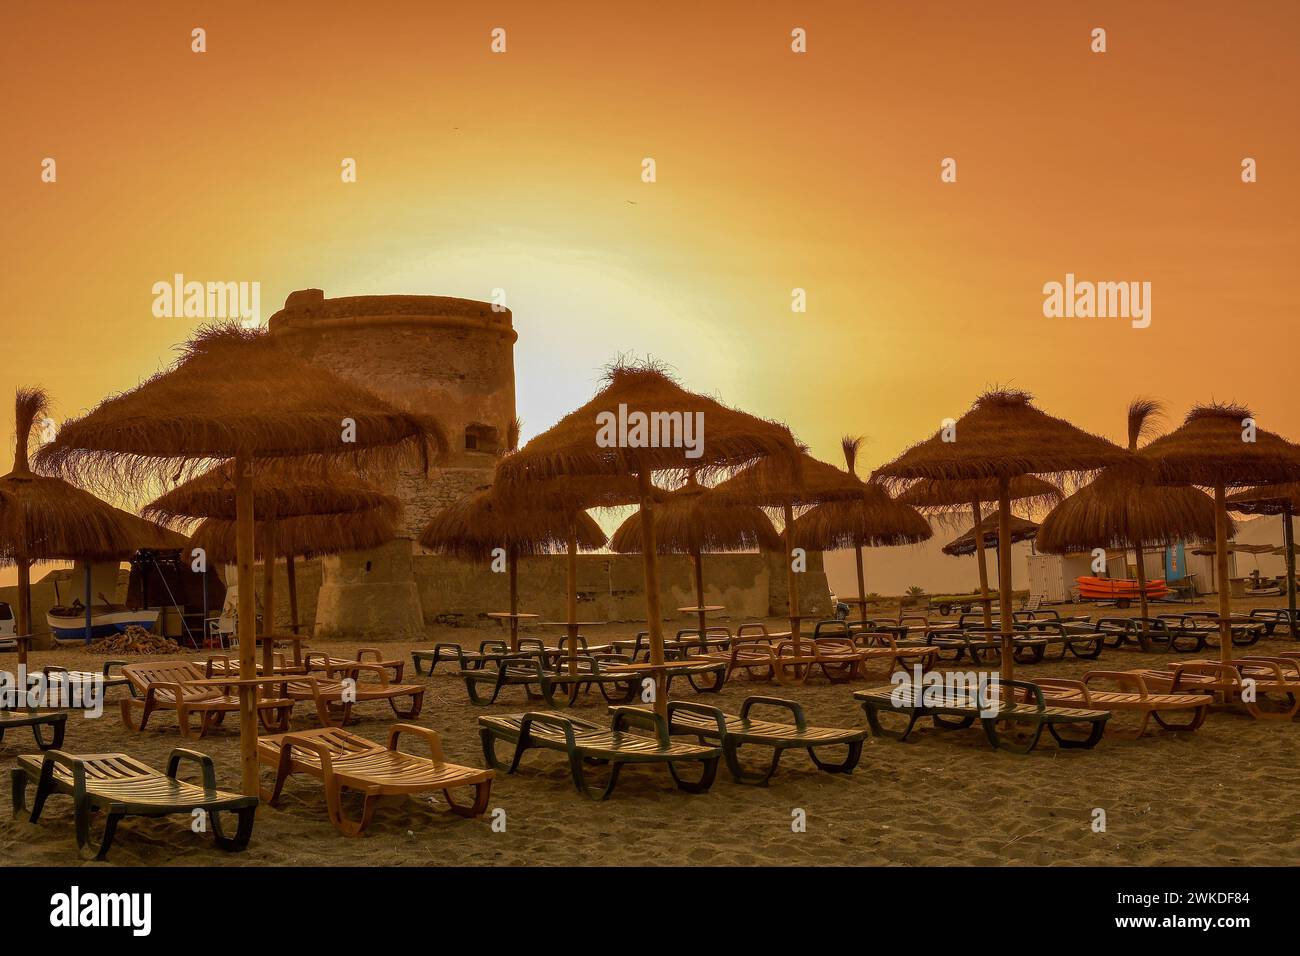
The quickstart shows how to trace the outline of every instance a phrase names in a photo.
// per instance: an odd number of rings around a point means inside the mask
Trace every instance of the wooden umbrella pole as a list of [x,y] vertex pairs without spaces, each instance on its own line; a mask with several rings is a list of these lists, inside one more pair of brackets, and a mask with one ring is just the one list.
[[519,646],[518,623],[518,554],[517,547],[512,544],[508,549],[509,603],[510,617],[510,646],[512,653],[518,651]]
[[1216,561],[1216,572],[1218,579],[1218,599],[1220,622],[1220,660],[1227,665],[1232,658],[1230,586],[1228,566],[1226,497],[1224,482],[1216,483],[1214,493],[1215,511]]
[[263,645],[263,668],[266,675],[272,675],[274,664],[275,596],[276,532],[276,520],[273,515],[263,519]]
[[297,595],[295,562],[294,555],[286,555],[286,574],[290,616],[290,625],[292,633],[297,635],[300,629],[298,601]]
[[[256,613],[254,568],[253,458],[248,452],[236,453],[234,462],[236,499],[236,560],[239,589],[238,600],[238,633],[241,679],[256,677]],[[240,705],[240,754],[241,790],[246,795],[258,795],[257,718],[256,713],[257,687],[252,684],[242,684],[239,689]]]
[[1296,604],[1295,555],[1292,506],[1289,500],[1283,503],[1283,524],[1286,571],[1287,575],[1286,586],[1287,592],[1290,632],[1292,637],[1297,637]]
[[1004,680],[1012,680],[1014,676],[1014,643],[1013,632],[1010,511],[1010,479],[1003,475],[998,478],[999,490],[999,514],[998,518],[999,532],[998,559],[1000,611],[1000,625],[1002,640],[1001,673]]
[[30,561],[24,557],[16,558],[18,574],[17,588],[18,592],[17,624],[17,663],[20,668],[25,668],[27,662],[31,624],[30,567]]
[[1136,553],[1136,570],[1139,592],[1140,618],[1142,622],[1142,629],[1145,634],[1148,628],[1149,612],[1147,593],[1147,582],[1143,558],[1143,546],[1140,538],[1136,538],[1133,542]]
[[980,600],[985,632],[992,630],[991,605],[988,589],[988,577],[986,551],[984,537],[980,527],[982,522],[981,509],[979,501],[972,501],[971,505],[974,522],[975,534],[975,544],[980,586]]
[[704,609],[704,589],[702,569],[702,556],[698,546],[693,548],[691,556],[693,560],[695,588],[697,597],[697,610],[700,641],[705,641],[706,629],[706,613]]
[[577,639],[578,635],[577,614],[577,520],[570,520],[568,530],[566,576],[567,591],[566,600],[567,625],[566,629],[569,643],[569,675],[577,675]]
[[[661,668],[664,663],[664,647],[659,592],[655,531],[653,514],[652,489],[649,472],[643,469],[637,473],[642,530],[643,554],[649,636],[650,663],[654,668]],[[664,672],[660,669],[652,670],[655,687],[655,711],[666,719],[668,702],[663,679]]]
[[799,613],[800,609],[797,578],[793,565],[794,537],[794,523],[792,503],[787,499],[783,506],[785,548],[786,552],[785,558],[788,583],[788,606],[790,618],[790,631],[796,657],[800,656],[800,624]]
[[855,547],[857,579],[859,595],[860,622],[866,625],[867,619],[867,612],[864,569],[864,560],[861,546]]

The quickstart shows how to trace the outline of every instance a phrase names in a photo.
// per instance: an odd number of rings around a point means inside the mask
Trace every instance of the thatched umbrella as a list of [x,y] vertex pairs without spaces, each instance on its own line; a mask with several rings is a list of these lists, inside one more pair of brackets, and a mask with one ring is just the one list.
[[[1214,501],[1193,487],[1166,487],[1143,484],[1140,470],[1127,465],[1107,470],[1067,499],[1045,517],[1036,544],[1040,552],[1061,554],[1100,548],[1132,548],[1136,551],[1140,615],[1144,628],[1149,617],[1143,547],[1150,543],[1172,544],[1180,540],[1212,541],[1215,533]],[[1148,434],[1161,407],[1151,399],[1136,399],[1128,409],[1128,449],[1136,453],[1140,440]]]
[[[169,543],[165,530],[116,508],[61,479],[34,474],[30,467],[29,447],[32,429],[48,410],[49,396],[39,388],[18,388],[15,405],[15,458],[13,470],[0,479],[0,567],[15,564],[18,570],[18,600],[16,624],[19,666],[26,666],[31,626],[30,568],[33,563],[50,560],[85,560],[89,587],[90,562],[121,560],[142,547],[165,546]],[[89,636],[91,599],[87,598],[87,632]]]
[[[942,547],[943,553],[956,557],[968,556],[976,553],[982,543],[984,548],[1000,549],[1002,542],[1000,538],[1001,516],[997,513],[990,513],[976,526],[971,528]],[[1010,544],[1034,540],[1038,533],[1040,526],[1032,521],[1012,514],[1008,522],[1010,533]]]
[[1227,505],[1229,510],[1244,514],[1259,515],[1280,515],[1282,519],[1284,543],[1281,550],[1286,562],[1286,586],[1291,635],[1297,636],[1295,562],[1296,551],[1294,538],[1293,519],[1295,513],[1300,507],[1300,483],[1262,485],[1228,496]]
[[[691,476],[683,486],[666,494],[656,503],[653,514],[655,543],[661,552],[691,555],[693,568],[700,638],[704,638],[707,630],[704,598],[702,554],[760,549],[777,550],[782,542],[765,513],[756,506],[727,506],[718,502],[712,490],[700,484]],[[618,553],[635,553],[643,550],[642,516],[639,510],[628,517],[610,537],[610,549]]]
[[[731,409],[714,400],[684,390],[658,366],[619,363],[607,372],[605,385],[596,397],[497,465],[497,485],[509,495],[527,498],[535,483],[581,476],[636,476],[642,514],[649,516],[643,550],[651,663],[657,685],[662,687],[663,637],[653,520],[654,475],[666,473],[683,478],[691,471],[698,471],[703,479],[719,471],[741,466],[767,455],[793,456],[796,448],[787,428]],[[667,696],[655,694],[658,713],[666,714]]]
[[[518,650],[518,606],[517,571],[519,557],[559,553],[572,542],[575,555],[578,548],[593,550],[604,546],[607,539],[600,527],[585,511],[552,504],[533,505],[500,500],[490,488],[483,488],[438,512],[417,538],[421,545],[431,550],[471,562],[491,560],[494,550],[501,548],[506,552],[509,587],[511,651]],[[570,582],[571,590],[576,589],[576,582]]]
[[56,439],[37,455],[38,466],[49,472],[84,475],[133,488],[189,477],[216,459],[232,458],[236,485],[241,679],[240,710],[242,787],[245,794],[258,793],[255,640],[255,596],[253,587],[255,462],[262,459],[298,457],[305,468],[323,468],[337,461],[361,466],[394,468],[413,457],[424,466],[447,452],[447,440],[434,419],[402,410],[362,388],[281,349],[265,331],[222,326],[203,329],[184,348],[177,363],[126,393],[107,399],[88,414],[64,423]]
[[720,501],[734,505],[745,505],[780,509],[783,517],[783,532],[789,598],[790,632],[797,656],[800,652],[800,612],[797,579],[791,559],[793,551],[801,542],[796,533],[795,510],[838,501],[860,501],[866,493],[866,484],[855,476],[816,459],[801,450],[795,459],[773,457],[762,460],[718,485],[714,491]]
[[[863,547],[895,546],[929,540],[933,532],[928,522],[918,511],[890,497],[887,491],[877,483],[865,483],[860,498],[827,502],[813,507],[795,520],[795,537],[805,546],[824,551],[852,547],[855,552],[860,620],[865,622],[867,618]],[[849,475],[855,475],[857,456],[863,441],[861,437],[845,436],[841,443]]]
[[[390,524],[398,520],[401,510],[400,500],[355,476],[334,468],[327,476],[306,469],[294,459],[272,459],[258,465],[254,477],[254,511],[259,527],[257,536],[269,539],[259,543],[258,551],[285,557],[293,633],[299,631],[294,549],[283,550],[275,542],[280,520],[293,517],[343,515],[383,508]],[[178,526],[189,526],[195,519],[214,518],[228,522],[236,520],[235,479],[231,462],[225,462],[183,483],[143,507],[142,514]],[[263,666],[267,674],[272,670],[275,605],[275,557],[264,563],[263,588]]]
[[[900,494],[896,500],[918,509],[924,514],[945,517],[954,517],[969,508],[974,528],[984,522],[982,508],[985,503],[997,503],[999,494],[998,483],[995,479],[954,480],[917,480]],[[1063,497],[1059,487],[1029,474],[1012,477],[1009,487],[1009,500],[1031,507],[1056,505]],[[973,537],[977,562],[984,629],[991,630],[991,597],[988,586],[985,537]]]
[[1300,481],[1300,448],[1275,434],[1258,428],[1251,412],[1241,405],[1208,405],[1192,408],[1181,427],[1144,447],[1137,456],[1151,468],[1154,483],[1169,485],[1194,485],[1213,488],[1216,520],[1215,541],[1221,635],[1221,661],[1231,661],[1231,609],[1228,582],[1228,519],[1225,489],[1266,484],[1284,484]]
[[1130,454],[1108,441],[1034,408],[1026,392],[996,391],[983,394],[961,419],[903,453],[896,460],[877,470],[876,475],[896,484],[917,479],[945,480],[994,479],[998,486],[1000,623],[1002,636],[1002,677],[1010,680],[1014,675],[1011,565],[1011,481],[1022,475],[1053,475],[1094,471],[1127,460]]

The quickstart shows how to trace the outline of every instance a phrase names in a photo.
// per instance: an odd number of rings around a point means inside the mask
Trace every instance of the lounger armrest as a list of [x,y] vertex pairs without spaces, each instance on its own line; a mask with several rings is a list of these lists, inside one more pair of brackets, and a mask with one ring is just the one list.
[[769,634],[765,623],[759,622],[751,622],[739,625],[736,634],[737,638],[742,638],[754,635],[766,638]]
[[387,744],[388,751],[398,751],[397,743],[400,735],[405,732],[417,735],[424,738],[429,747],[431,759],[436,763],[440,764],[445,762],[440,736],[436,730],[409,723],[396,723],[390,729]]
[[622,731],[629,725],[653,730],[662,746],[667,747],[670,741],[668,724],[664,717],[655,711],[629,706],[613,706],[608,709],[611,716],[611,730],[617,733]]
[[573,721],[562,715],[543,712],[526,712],[521,720],[519,741],[522,746],[527,740],[532,724],[537,723],[549,725],[560,729],[564,733],[567,747],[571,750],[576,748]]
[[376,663],[383,661],[383,656],[379,649],[375,647],[363,647],[358,649],[356,656],[356,660],[360,662],[366,661],[368,656],[373,655],[373,661]]
[[165,775],[172,779],[176,779],[179,766],[182,760],[193,761],[199,765],[203,781],[203,785],[206,790],[216,790],[217,786],[214,762],[209,755],[193,750],[185,748],[174,748],[170,754]]
[[670,729],[674,714],[680,711],[699,715],[715,721],[720,736],[725,736],[726,730],[725,715],[720,709],[706,705],[684,701],[670,701],[667,706],[667,715]]
[[86,783],[85,768],[85,761],[81,758],[61,750],[50,750],[42,753],[42,776],[53,771],[53,765],[65,766],[71,773],[73,777],[73,791],[74,802],[80,802],[85,796]]
[[120,668],[126,666],[127,661],[116,659],[109,659],[103,663],[102,673],[105,678],[114,676],[112,672],[113,668]]
[[1140,674],[1129,673],[1120,671],[1111,671],[1099,670],[1088,672],[1084,677],[1084,683],[1088,684],[1094,682],[1109,681],[1123,688],[1130,688],[1144,698],[1150,695],[1144,679]]
[[755,695],[746,698],[741,707],[740,716],[742,720],[746,720],[752,708],[759,705],[785,708],[793,714],[796,725],[800,731],[806,729],[807,723],[804,712],[800,704],[793,700],[759,695]]
[[1009,680],[997,677],[990,685],[1009,688],[1013,691],[1012,702],[1014,702],[1014,690],[1023,690],[1029,695],[1033,704],[1040,710],[1045,708],[1044,696],[1041,688],[1034,683],[1018,680]]
[[488,639],[480,642],[478,650],[480,654],[492,652],[504,651],[507,646],[506,642],[498,639]]
[[818,622],[814,625],[813,638],[818,640],[822,635],[823,629],[835,632],[826,634],[827,637],[847,637],[849,632],[845,623],[837,620],[823,620]]
[[371,663],[359,661],[342,669],[354,672],[359,679],[362,670],[363,671],[375,674],[378,678],[381,687],[387,687],[389,684],[389,677],[387,668],[375,663]]
[[55,664],[49,664],[42,667],[42,672],[47,676],[53,673],[66,673],[69,668]]
[[1039,678],[1039,686],[1048,690],[1059,689],[1077,691],[1081,696],[1081,703],[1086,706],[1091,703],[1090,693],[1084,682],[1063,678]]
[[324,779],[328,780],[332,775],[332,758],[330,748],[309,736],[302,736],[290,733],[281,737],[281,756],[282,762],[292,760],[292,750],[296,748],[316,754],[320,761]]

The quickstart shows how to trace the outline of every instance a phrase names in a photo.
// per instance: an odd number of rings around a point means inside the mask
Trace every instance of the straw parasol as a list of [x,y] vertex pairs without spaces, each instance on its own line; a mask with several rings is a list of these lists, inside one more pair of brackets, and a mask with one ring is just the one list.
[[[286,571],[290,597],[292,631],[298,633],[295,551],[281,549],[275,542],[281,519],[302,516],[346,515],[382,508],[390,526],[400,518],[401,501],[360,479],[358,475],[336,468],[326,476],[306,469],[296,459],[270,459],[255,466],[253,504],[259,538],[268,538],[258,544],[257,552],[286,557]],[[195,519],[210,518],[233,522],[236,517],[235,480],[232,462],[224,462],[167,492],[143,507],[142,514],[178,526],[189,526]],[[263,638],[274,633],[275,606],[275,556],[263,566]],[[273,641],[263,639],[263,668],[270,674],[273,658]],[[391,532],[383,540],[389,540],[394,536]]]
[[226,325],[204,328],[183,347],[176,363],[129,391],[105,400],[88,414],[64,423],[56,439],[37,455],[38,466],[47,473],[82,474],[102,482],[137,489],[150,483],[187,478],[205,469],[212,460],[233,458],[237,520],[241,682],[240,689],[241,775],[244,794],[258,793],[254,592],[253,587],[255,463],[260,459],[298,457],[305,467],[322,469],[335,462],[392,469],[413,458],[425,467],[448,451],[447,439],[433,418],[405,411],[330,372],[311,365],[279,347],[265,330]]
[[[1000,515],[996,513],[989,513],[978,526],[973,527],[942,547],[943,553],[955,557],[968,556],[976,553],[982,539],[984,547],[1000,548],[1002,544],[999,536],[1001,526]],[[1032,540],[1038,535],[1040,526],[1032,521],[1012,514],[1008,523],[1011,545]]]
[[1228,518],[1226,502],[1226,488],[1300,482],[1300,448],[1277,435],[1257,427],[1253,414],[1245,406],[1212,404],[1194,407],[1178,429],[1152,442],[1137,454],[1151,469],[1154,483],[1166,485],[1196,485],[1213,489],[1216,521],[1215,540],[1221,634],[1221,659],[1225,664],[1231,660],[1231,612],[1228,582]]
[[865,484],[855,476],[813,458],[802,447],[795,459],[773,457],[762,460],[718,485],[715,490],[719,500],[728,504],[767,507],[781,510],[783,518],[783,535],[789,597],[790,633],[797,656],[800,652],[800,611],[796,577],[791,557],[800,540],[796,536],[795,509],[808,508],[835,501],[859,501],[865,493]]
[[1284,554],[1286,562],[1286,586],[1291,635],[1297,636],[1295,564],[1296,549],[1294,539],[1293,518],[1300,504],[1300,483],[1282,484],[1262,485],[1228,496],[1226,504],[1229,510],[1252,515],[1280,515],[1282,519],[1284,543],[1281,549],[1274,549],[1273,553]]
[[[765,513],[758,507],[720,505],[712,490],[698,483],[693,476],[683,486],[664,495],[654,508],[654,539],[660,551],[690,555],[693,567],[699,632],[702,639],[707,631],[702,562],[702,554],[760,549],[777,550],[782,542]],[[610,538],[610,549],[619,553],[637,553],[644,547],[641,512],[628,516]]]
[[476,562],[491,560],[494,550],[501,548],[506,552],[509,586],[511,651],[518,650],[518,604],[517,571],[519,557],[558,553],[567,549],[571,539],[575,549],[593,550],[604,546],[607,539],[597,522],[583,511],[563,506],[517,504],[499,499],[490,487],[484,487],[439,512],[419,535],[418,542],[428,549],[467,561]]
[[994,479],[998,485],[1000,621],[1003,645],[1001,673],[1005,680],[1014,676],[1011,583],[1011,480],[1024,475],[1052,476],[1094,471],[1127,460],[1130,454],[1103,438],[1089,434],[1061,419],[1050,416],[1033,406],[1027,393],[1000,389],[983,394],[962,418],[901,454],[896,460],[878,469],[875,475],[897,484],[916,479],[947,480]]
[[[0,479],[0,567],[16,564],[18,571],[18,601],[16,627],[19,666],[25,666],[32,626],[31,615],[30,568],[33,563],[50,560],[85,560],[88,588],[91,562],[122,560],[141,548],[163,548],[173,541],[165,529],[116,508],[61,479],[34,474],[30,467],[29,445],[34,424],[46,415],[50,404],[47,393],[38,388],[18,388],[15,405],[15,457],[13,470]],[[86,602],[88,634],[91,600]]]
[[[796,448],[787,428],[730,408],[710,398],[686,391],[662,368],[652,363],[636,364],[619,361],[607,370],[604,387],[593,399],[497,465],[497,484],[509,495],[526,497],[537,482],[581,476],[636,476],[642,514],[649,516],[644,551],[647,621],[650,632],[650,660],[656,685],[661,687],[664,656],[653,516],[654,474],[669,475],[682,479],[695,470],[702,479],[770,455],[793,457]],[[666,715],[667,696],[655,694],[656,710]]]
[[[1146,622],[1149,617],[1143,549],[1146,543],[1172,544],[1178,541],[1213,541],[1215,532],[1214,503],[1207,495],[1192,487],[1165,487],[1143,484],[1141,473],[1128,465],[1109,469],[1064,501],[1045,518],[1036,545],[1041,552],[1061,554],[1110,547],[1135,549],[1141,621]],[[1128,413],[1128,449],[1136,453],[1141,439],[1149,435],[1162,408],[1155,400],[1140,398],[1131,402]]]
[[[974,479],[950,481],[924,479],[915,482],[899,495],[897,500],[916,508],[924,514],[939,516],[945,518],[955,516],[969,508],[973,527],[981,525],[984,519],[982,507],[985,503],[997,503],[999,495],[998,482],[993,479]],[[1030,475],[1017,475],[1010,480],[1008,495],[1010,501],[1019,502],[1031,508],[1054,506],[1063,497],[1060,489],[1051,483]],[[989,591],[985,539],[981,536],[974,539],[980,586],[980,599],[985,630],[991,630],[991,595]]]
[[[928,522],[918,511],[891,498],[886,490],[876,483],[865,483],[860,499],[827,502],[812,508],[795,520],[795,537],[807,546],[823,551],[852,547],[855,552],[860,618],[864,623],[867,618],[863,547],[895,546],[929,540],[933,532]],[[841,443],[848,473],[856,476],[857,456],[864,439],[860,436],[843,436]]]

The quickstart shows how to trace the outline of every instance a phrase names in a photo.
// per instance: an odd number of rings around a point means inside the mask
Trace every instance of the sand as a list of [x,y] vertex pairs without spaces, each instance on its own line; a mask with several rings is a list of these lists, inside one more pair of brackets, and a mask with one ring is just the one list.
[[[1061,751],[1049,739],[1029,757],[992,751],[979,730],[942,734],[924,728],[907,743],[868,739],[860,766],[851,776],[820,774],[803,753],[788,753],[778,776],[765,788],[735,785],[722,769],[710,793],[694,796],[675,790],[663,768],[627,768],[611,801],[597,804],[578,795],[559,755],[535,751],[517,775],[497,775],[490,807],[505,811],[505,832],[494,832],[489,820],[464,820],[425,799],[391,798],[383,802],[366,837],[342,838],[328,822],[319,785],[305,776],[290,781],[281,807],[261,807],[250,849],[241,854],[220,854],[181,817],[127,820],[121,827],[108,864],[85,865],[809,865],[1283,865],[1300,863],[1300,730],[1289,721],[1258,721],[1231,713],[1216,713],[1194,734],[1163,733],[1135,740],[1116,733],[1134,720],[1121,714],[1095,751]],[[183,743],[172,715],[160,715],[143,734],[126,732],[114,702],[124,690],[114,689],[101,720],[70,716],[65,749],[72,752],[128,751],[161,769],[170,750],[183,744],[213,756],[221,785],[236,790],[238,737],[229,729]],[[521,689],[509,688],[492,708],[470,706],[462,684],[445,664],[433,678],[406,676],[429,686],[419,723],[439,731],[449,761],[482,766],[475,718],[526,710]],[[36,826],[2,814],[0,856],[10,865],[77,865],[69,799],[55,796]],[[817,678],[802,688],[735,680],[718,695],[688,695],[730,709],[755,692],[801,701],[815,724],[862,727],[866,719],[850,695],[866,683],[833,686]],[[1107,649],[1099,661],[1067,660],[1020,667],[1018,676],[1078,676],[1089,670],[1157,666],[1188,656]],[[380,643],[386,656],[408,658],[409,650],[443,639],[475,644],[492,631],[443,628],[417,643]],[[384,703],[362,705],[353,731],[381,742],[394,718]],[[9,770],[15,754],[33,751],[29,731],[18,728],[0,744],[0,765]],[[32,664],[96,665],[83,650],[33,653]],[[595,693],[574,710],[583,717],[604,720],[604,701]],[[1282,635],[1257,645],[1254,654],[1296,649],[1295,641]],[[601,640],[632,635],[639,627],[631,623],[600,628]],[[357,644],[315,641],[312,647],[350,656]],[[317,726],[307,706],[295,708],[294,728]],[[807,830],[794,833],[791,821],[803,810]],[[1105,832],[1092,828],[1097,808],[1105,811]]]

